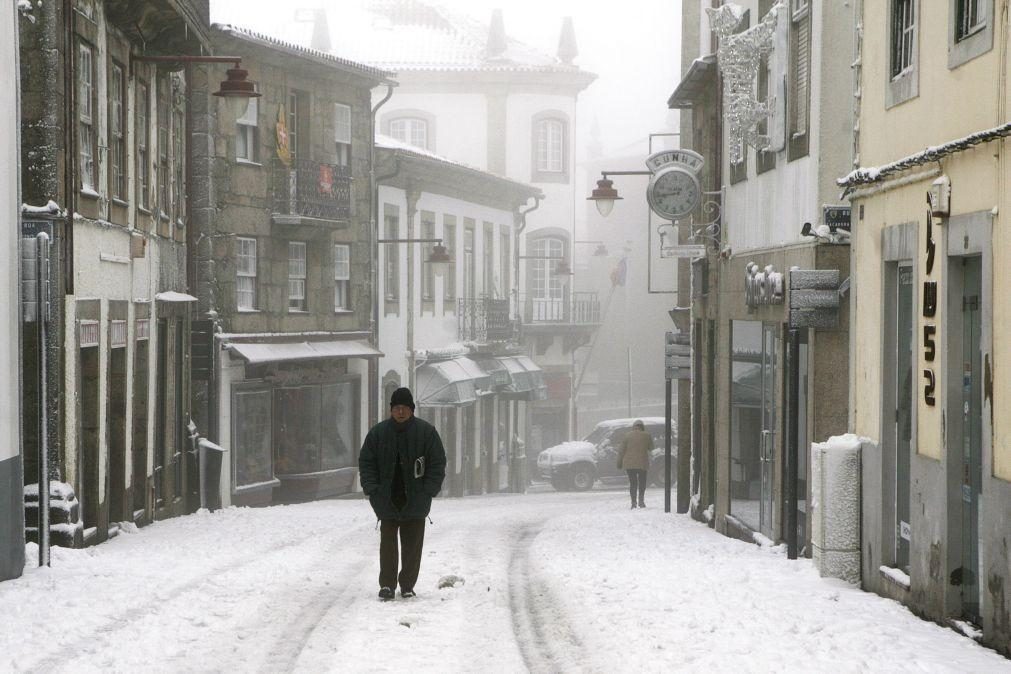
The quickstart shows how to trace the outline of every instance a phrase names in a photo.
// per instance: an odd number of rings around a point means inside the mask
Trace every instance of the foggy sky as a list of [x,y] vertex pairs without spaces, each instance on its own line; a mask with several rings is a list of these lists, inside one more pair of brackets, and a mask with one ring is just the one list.
[[[555,54],[563,16],[573,16],[579,51],[576,64],[600,76],[581,96],[579,131],[584,145],[590,141],[590,130],[595,116],[598,121],[604,155],[646,154],[646,137],[652,132],[669,131],[675,118],[666,107],[666,100],[680,79],[680,26],[681,0],[628,0],[618,3],[595,0],[432,0],[457,11],[469,14],[487,25],[493,8],[502,8],[506,31],[510,36],[551,55]],[[212,20],[231,23],[270,33],[270,27],[293,21],[296,8],[328,5],[331,26],[340,15],[341,0],[297,0],[291,3],[280,3],[275,0],[211,0]],[[341,54],[338,40],[334,45],[334,53]]]

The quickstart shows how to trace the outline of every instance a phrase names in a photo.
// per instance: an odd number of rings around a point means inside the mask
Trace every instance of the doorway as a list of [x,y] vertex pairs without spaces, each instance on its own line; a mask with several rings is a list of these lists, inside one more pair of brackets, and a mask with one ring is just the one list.
[[958,408],[949,411],[956,422],[949,435],[948,466],[950,493],[949,529],[952,537],[950,544],[955,556],[949,582],[958,589],[962,618],[979,625],[981,621],[980,593],[979,524],[982,478],[982,369],[981,365],[982,297],[982,258],[978,256],[955,258],[951,275],[953,286],[951,314],[953,323],[950,358],[952,383],[948,390]]
[[110,335],[112,347],[109,354],[107,427],[109,454],[109,517],[111,522],[132,521],[132,513],[127,501],[126,446],[127,357],[125,321],[111,321]]

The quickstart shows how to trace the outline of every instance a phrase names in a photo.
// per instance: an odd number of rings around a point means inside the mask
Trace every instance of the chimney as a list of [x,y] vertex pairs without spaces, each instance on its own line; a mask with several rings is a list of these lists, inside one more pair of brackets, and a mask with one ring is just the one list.
[[507,47],[507,40],[504,27],[504,21],[501,9],[494,9],[492,14],[485,54],[486,59],[493,59],[502,58]]
[[320,8],[314,10],[313,17],[313,30],[310,46],[314,49],[324,52],[331,52],[331,47],[330,34],[325,9]]
[[557,56],[564,64],[571,65],[578,53],[572,17],[564,17],[558,45]]

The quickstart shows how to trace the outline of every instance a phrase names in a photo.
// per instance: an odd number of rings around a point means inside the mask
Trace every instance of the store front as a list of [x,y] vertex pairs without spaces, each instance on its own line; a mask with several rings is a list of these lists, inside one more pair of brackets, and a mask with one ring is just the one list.
[[233,343],[228,346],[231,377],[224,377],[223,385],[228,387],[227,396],[222,397],[223,417],[227,418],[231,452],[230,477],[233,504],[244,505],[296,502],[331,497],[352,491],[357,468],[357,457],[364,426],[362,389],[367,360],[380,356],[379,352],[361,341],[342,341],[287,343]]

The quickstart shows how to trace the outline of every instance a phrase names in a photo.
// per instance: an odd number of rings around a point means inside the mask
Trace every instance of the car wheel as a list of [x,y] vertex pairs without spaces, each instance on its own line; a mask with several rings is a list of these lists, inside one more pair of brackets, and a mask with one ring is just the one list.
[[653,486],[662,487],[664,486],[664,464],[662,460],[653,464],[649,470],[648,479],[648,483]]
[[570,484],[572,489],[576,491],[586,491],[593,487],[595,480],[595,475],[591,468],[580,466],[573,469],[570,475]]

